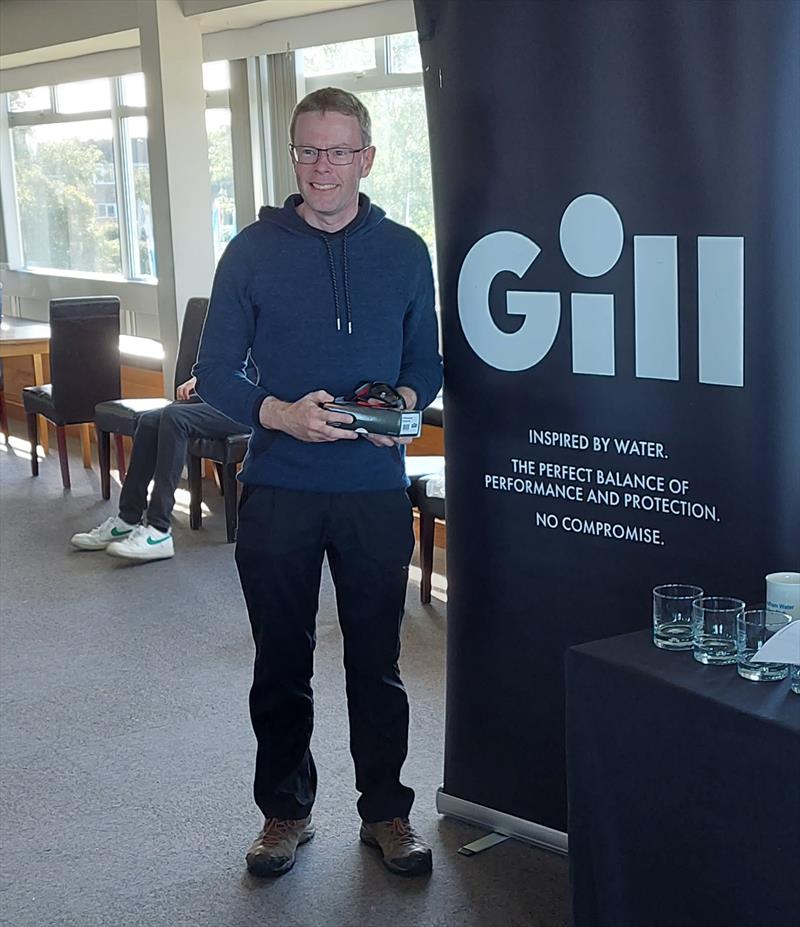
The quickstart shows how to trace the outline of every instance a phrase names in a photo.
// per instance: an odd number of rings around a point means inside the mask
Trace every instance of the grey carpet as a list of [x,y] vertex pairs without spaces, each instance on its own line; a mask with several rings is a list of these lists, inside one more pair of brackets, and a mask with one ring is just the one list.
[[116,486],[110,503],[100,500],[97,471],[84,471],[73,447],[73,492],[62,492],[56,453],[41,463],[39,479],[31,479],[28,460],[4,444],[0,448],[2,611],[0,772],[0,923],[11,927],[239,927],[274,924],[289,927],[560,927],[567,923],[567,861],[563,858],[512,840],[472,859],[457,854],[458,847],[482,835],[480,830],[436,815],[434,801],[442,777],[445,605],[420,606],[418,584],[410,584],[401,663],[412,707],[411,744],[404,779],[417,791],[413,820],[433,844],[435,870],[430,880],[402,880],[384,869],[374,852],[359,844],[352,765],[348,750],[340,638],[330,580],[325,576],[320,606],[315,682],[317,713],[314,748],[320,775],[315,839],[300,850],[294,871],[274,882],[251,879],[244,868],[242,855],[261,823],[250,792],[254,745],[246,709],[253,648],[230,546],[225,543],[221,499],[208,486],[210,514],[200,532],[189,531],[186,513],[176,514],[174,560],[133,566],[101,554],[71,551],[67,538],[115,513]]

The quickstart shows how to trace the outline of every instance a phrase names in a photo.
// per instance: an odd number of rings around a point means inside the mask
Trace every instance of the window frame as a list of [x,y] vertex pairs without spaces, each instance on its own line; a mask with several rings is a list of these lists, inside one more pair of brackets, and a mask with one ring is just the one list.
[[[123,132],[123,120],[130,117],[147,117],[147,106],[134,106],[122,103],[123,95],[122,82],[125,75],[116,75],[103,78],[109,81],[111,104],[109,109],[67,113],[56,112],[56,84],[49,85],[50,109],[21,112],[10,112],[8,103],[10,91],[0,94],[0,142],[0,172],[11,181],[4,189],[8,189],[11,195],[4,199],[3,208],[8,244],[8,265],[10,270],[24,272],[63,276],[81,276],[102,279],[120,279],[140,283],[157,283],[157,276],[133,274],[134,262],[130,244],[135,241],[135,204],[133,196],[133,167]],[[120,244],[120,273],[109,274],[98,271],[76,271],[61,267],[32,267],[27,265],[23,247],[12,139],[12,130],[17,127],[65,124],[105,119],[111,120],[115,195]]]
[[[329,86],[336,86],[353,93],[366,92],[413,87],[420,87],[424,84],[422,71],[417,72],[395,73],[389,69],[391,59],[390,46],[390,36],[402,32],[372,37],[375,44],[375,68],[359,72],[349,71],[328,74],[316,77],[306,77],[303,72],[303,47],[296,50],[297,59],[298,83],[305,88],[305,94]],[[342,44],[341,41],[329,44]]]

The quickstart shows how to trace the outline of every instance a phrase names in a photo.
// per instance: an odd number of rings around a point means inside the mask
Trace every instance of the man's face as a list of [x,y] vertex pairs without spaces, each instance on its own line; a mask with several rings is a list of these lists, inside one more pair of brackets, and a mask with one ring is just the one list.
[[[294,164],[298,188],[304,202],[300,209],[302,217],[315,227],[332,231],[342,227],[354,218],[358,209],[358,191],[361,178],[369,175],[376,151],[371,147],[355,154],[353,162],[348,165],[331,165],[325,152],[321,152],[315,164]],[[363,144],[357,117],[329,111],[302,113],[296,119],[293,143],[297,147],[309,146],[321,149],[342,147],[360,150]]]

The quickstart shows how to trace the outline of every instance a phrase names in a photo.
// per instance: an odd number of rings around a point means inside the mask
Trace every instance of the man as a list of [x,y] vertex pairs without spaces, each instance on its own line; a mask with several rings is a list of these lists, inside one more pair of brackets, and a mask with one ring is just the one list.
[[[431,267],[426,245],[414,232],[387,219],[359,190],[360,179],[369,174],[375,156],[368,113],[356,96],[330,87],[305,97],[295,108],[290,127],[292,157],[299,191],[281,208],[262,208],[258,220],[232,240],[219,264],[195,373],[202,397],[228,415],[254,423],[249,453],[240,477],[244,483],[236,559],[257,650],[249,705],[257,742],[254,794],[266,823],[247,854],[248,870],[259,876],[283,874],[294,864],[296,847],[314,836],[311,815],[318,775],[309,747],[313,721],[312,673],[316,615],[323,557],[328,555],[343,636],[351,750],[355,765],[362,841],[379,849],[388,868],[402,874],[430,873],[431,850],[408,823],[414,792],[399,781],[407,750],[408,705],[397,664],[408,567],[414,544],[402,440],[336,428],[348,417],[324,409],[324,404],[367,380],[395,385],[408,408],[425,408],[442,384]],[[248,382],[242,371],[249,350],[262,376],[258,387]]]
[[[115,557],[140,561],[148,561],[174,557],[174,547],[170,524],[175,492],[181,476],[190,439],[198,436],[223,438],[232,434],[246,433],[250,427],[238,424],[199,399],[195,392],[196,378],[192,377],[176,389],[177,402],[143,414],[137,425],[128,470],[120,493],[119,514],[109,518],[96,528],[72,536],[71,545],[82,550],[103,550]],[[152,479],[153,489],[148,503],[147,492]],[[141,522],[146,513],[146,523]]]

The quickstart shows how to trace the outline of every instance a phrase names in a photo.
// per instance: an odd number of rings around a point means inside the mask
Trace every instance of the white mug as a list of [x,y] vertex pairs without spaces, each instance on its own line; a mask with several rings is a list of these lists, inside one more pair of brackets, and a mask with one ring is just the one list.
[[767,609],[782,612],[789,615],[794,619],[800,619],[800,572],[777,572],[766,575],[766,589]]

